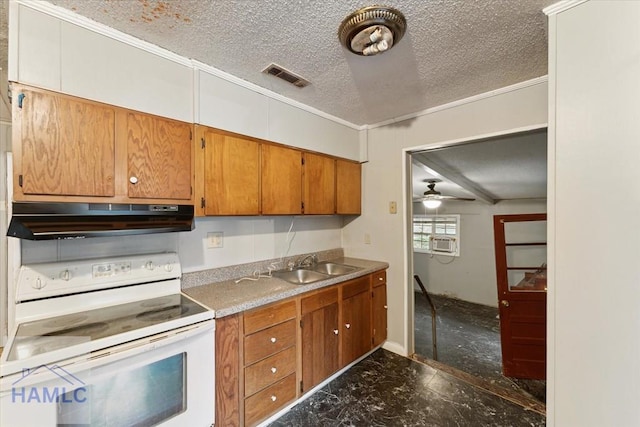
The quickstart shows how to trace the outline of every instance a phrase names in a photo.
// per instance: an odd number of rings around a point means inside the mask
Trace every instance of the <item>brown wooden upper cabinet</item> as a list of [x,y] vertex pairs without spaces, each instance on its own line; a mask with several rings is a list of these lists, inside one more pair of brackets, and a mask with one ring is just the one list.
[[352,214],[357,215],[361,214],[361,167],[360,163],[348,160],[338,159],[336,162],[336,214]]
[[197,138],[200,142],[200,156],[197,156],[197,167],[200,171],[196,185],[196,191],[202,195],[196,207],[198,215],[260,215],[260,143],[252,139],[200,126],[196,127]]
[[115,108],[52,93],[14,85],[13,118],[14,199],[26,199],[28,195],[80,196],[115,197]]
[[278,145],[261,144],[261,199],[263,215],[302,214],[302,151]]
[[311,153],[304,153],[304,214],[333,214],[336,212],[335,199],[335,159],[327,156]]
[[189,202],[192,198],[192,125],[174,120],[167,119],[140,113],[128,112],[126,120],[127,128],[128,194],[130,198],[185,200]]
[[196,198],[196,215],[309,215],[360,214],[360,163],[322,154],[309,152],[267,141],[196,124],[196,138],[199,149],[196,150]]
[[193,200],[192,189],[193,182],[191,124],[162,118],[52,92],[14,84],[13,124],[14,201],[63,201],[123,203],[174,203],[178,201],[190,204]]

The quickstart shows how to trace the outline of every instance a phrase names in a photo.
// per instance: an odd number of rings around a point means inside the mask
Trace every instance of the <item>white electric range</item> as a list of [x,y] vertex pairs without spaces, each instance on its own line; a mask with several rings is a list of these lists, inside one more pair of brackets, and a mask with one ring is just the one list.
[[100,426],[185,426],[211,426],[214,421],[214,313],[180,292],[181,267],[176,253],[163,253],[100,259],[25,265],[21,267],[15,294],[15,325],[0,360],[0,424],[4,426],[56,426],[65,424]]

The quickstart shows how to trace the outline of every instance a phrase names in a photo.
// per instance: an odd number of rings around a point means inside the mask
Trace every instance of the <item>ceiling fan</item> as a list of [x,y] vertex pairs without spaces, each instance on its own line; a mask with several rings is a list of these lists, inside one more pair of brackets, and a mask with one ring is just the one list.
[[439,179],[427,179],[423,181],[428,183],[428,190],[424,192],[423,197],[413,200],[416,201],[421,201],[426,208],[434,209],[440,206],[443,200],[471,201],[475,201],[475,198],[465,198],[461,197],[449,196],[442,195],[439,191],[435,190],[435,184],[442,181]]

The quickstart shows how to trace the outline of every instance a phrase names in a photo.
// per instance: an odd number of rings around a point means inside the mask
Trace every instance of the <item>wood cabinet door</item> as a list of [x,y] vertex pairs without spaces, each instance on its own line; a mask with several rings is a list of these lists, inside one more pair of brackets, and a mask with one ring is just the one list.
[[[367,352],[371,349],[371,298],[368,285],[364,291],[349,296],[345,298],[345,289],[343,286],[342,314],[342,323],[340,332],[342,337],[342,355],[341,366],[345,366],[352,362]],[[367,275],[367,284],[369,278]]]
[[205,166],[204,171],[204,203],[206,215],[259,215],[260,160],[260,144],[256,141],[209,130],[204,133]]
[[261,144],[261,202],[263,215],[302,214],[302,152],[294,149],[268,144]]
[[338,159],[336,162],[336,213],[341,214],[361,214],[361,166],[359,163]]
[[387,339],[387,312],[386,283],[378,286],[374,286],[372,292],[372,323],[373,327],[372,334],[372,343],[373,347],[380,345]]
[[302,393],[306,392],[330,376],[339,369],[339,337],[338,314],[338,304],[337,300],[329,305],[302,314],[302,337]]
[[335,160],[329,157],[317,154],[309,153],[304,153],[304,214],[335,214]]
[[183,200],[187,201],[192,200],[192,128],[191,124],[135,112],[128,112],[126,120],[128,172],[128,197],[133,198]]
[[29,90],[18,86],[14,92],[13,117],[15,129],[14,154],[16,158],[16,194],[75,196],[115,196],[115,110],[110,107],[61,95]]

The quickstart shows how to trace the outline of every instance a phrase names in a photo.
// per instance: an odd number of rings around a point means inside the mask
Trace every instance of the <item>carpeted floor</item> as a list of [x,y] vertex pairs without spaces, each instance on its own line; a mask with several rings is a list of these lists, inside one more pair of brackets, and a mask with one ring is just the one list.
[[[443,296],[431,295],[437,312],[437,348],[438,362],[482,379],[482,383],[491,386],[499,392],[502,388],[510,393],[515,392],[534,398],[544,404],[546,399],[546,381],[521,380],[504,377],[502,373],[498,308],[485,306]],[[415,300],[415,350],[418,358],[428,363],[428,359],[433,359],[432,323],[430,307],[425,296],[417,290],[414,294]]]

